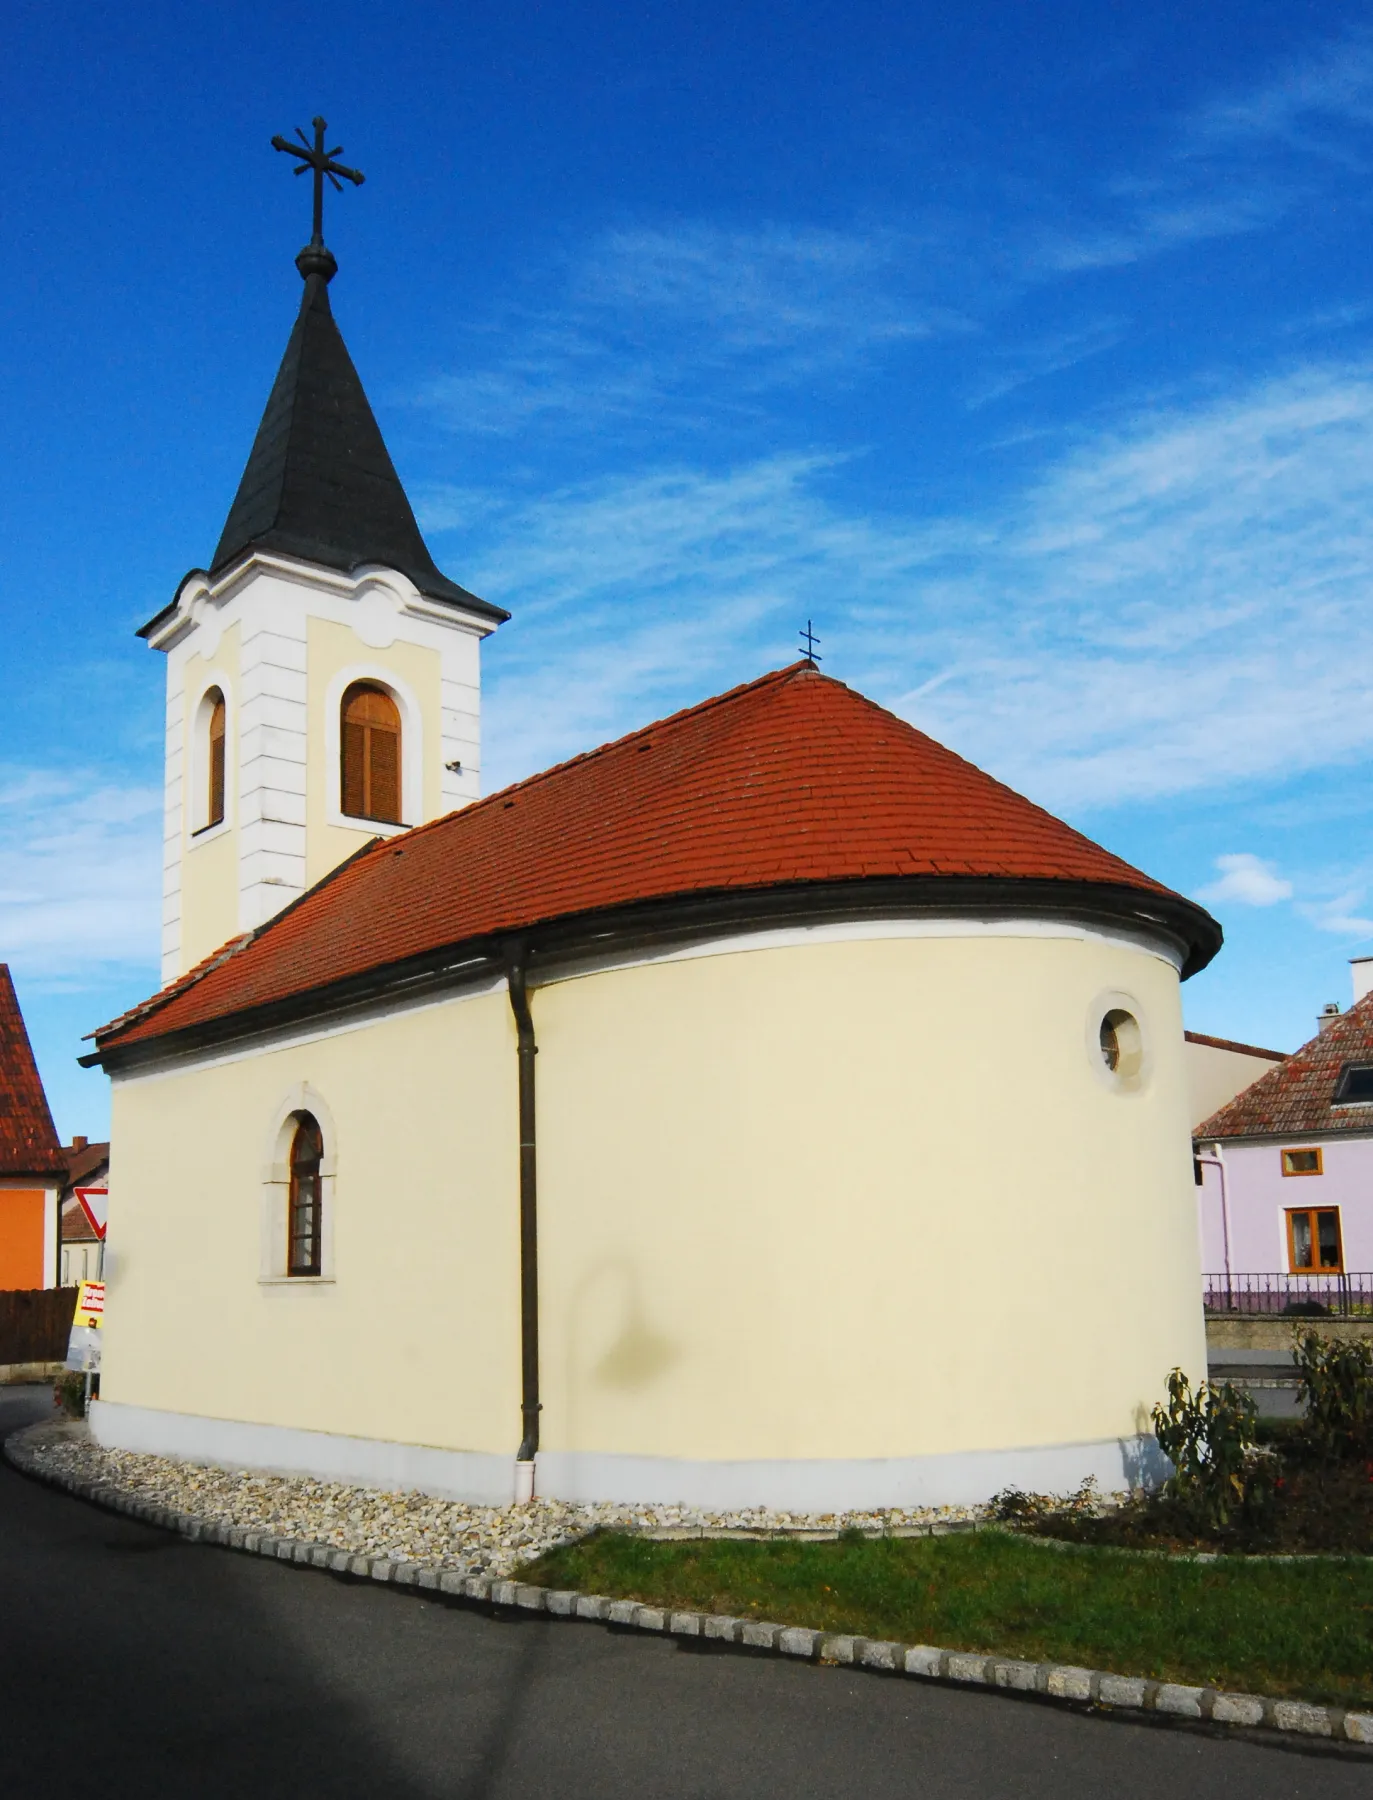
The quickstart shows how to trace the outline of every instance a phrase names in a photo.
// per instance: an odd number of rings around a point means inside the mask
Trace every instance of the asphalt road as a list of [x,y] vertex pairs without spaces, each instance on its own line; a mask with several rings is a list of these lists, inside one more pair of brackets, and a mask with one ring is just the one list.
[[[696,1800],[920,1796],[924,1800],[1052,1795],[1071,1800],[1156,1800],[1159,1795],[1338,1800],[1373,1794],[1373,1761],[1356,1751],[1290,1749],[1198,1730],[1082,1715],[1040,1703],[720,1651],[707,1653],[596,1626],[523,1619],[503,1622],[410,1595],[195,1545],[102,1512],[37,1485],[0,1464],[0,1790],[8,1800],[72,1791],[111,1796],[404,1800],[617,1800]],[[46,1391],[0,1389],[0,1432],[51,1412]]]

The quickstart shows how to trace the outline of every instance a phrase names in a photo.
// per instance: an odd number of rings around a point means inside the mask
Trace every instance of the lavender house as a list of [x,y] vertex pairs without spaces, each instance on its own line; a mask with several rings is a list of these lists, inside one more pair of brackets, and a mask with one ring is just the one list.
[[1363,1311],[1373,1305],[1373,958],[1354,962],[1355,1002],[1346,1014],[1327,1006],[1315,1037],[1204,1120],[1195,1133],[1202,1254],[1209,1308],[1269,1312],[1313,1302],[1330,1311]]

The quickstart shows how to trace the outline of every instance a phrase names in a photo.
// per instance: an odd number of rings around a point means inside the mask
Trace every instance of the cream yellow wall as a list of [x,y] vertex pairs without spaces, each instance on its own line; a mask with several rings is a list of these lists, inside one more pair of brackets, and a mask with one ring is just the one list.
[[1281,1059],[1234,1051],[1190,1040],[1185,1045],[1185,1062],[1189,1095],[1189,1114],[1195,1128],[1270,1070],[1280,1065]]
[[[399,1017],[366,1030],[193,1073],[113,1086],[111,1206],[118,1223],[108,1268],[112,1310],[102,1382],[103,1397],[166,1409],[409,1442],[504,1450],[518,1406],[518,1225],[508,1197],[517,1185],[516,1110],[509,1070],[514,1058],[508,1003],[504,994]],[[261,1201],[272,1119],[293,1086],[304,1080],[321,1093],[337,1128],[334,1283],[260,1282]]]
[[[889,1457],[1130,1437],[1176,1363],[1199,1375],[1205,1361],[1177,975],[1156,956],[1094,939],[954,936],[812,943],[650,964],[560,982],[537,990],[544,1448],[714,1459]],[[518,1440],[518,1216],[514,1034],[501,992],[400,1015],[356,1031],[183,1074],[115,1083],[105,1398],[129,1404],[511,1455]],[[336,1284],[262,1286],[258,1279],[263,1140],[283,1095],[303,1080],[324,1095],[338,1128]],[[1144,1025],[1152,1070],[1141,1093],[1114,1093],[1093,1063],[1094,998],[1110,989],[1129,995]]]
[[[960,938],[817,945],[649,967],[544,990],[538,996],[545,1446],[715,1458],[875,1457],[1090,1440],[1137,1432],[1175,1362],[1200,1373],[1205,1364],[1177,977],[1163,962],[1131,950],[1083,942]],[[1088,1002],[1106,988],[1137,998],[1155,1063],[1146,1091],[1129,1097],[1109,1090],[1087,1053]]]
[[[188,656],[183,668],[183,800],[181,812],[180,968],[189,969],[239,932],[238,707],[240,688],[240,632],[236,622],[222,631],[214,657]],[[195,790],[205,778],[194,742],[196,705],[207,687],[219,684],[229,697],[229,721],[226,736],[225,786],[226,828],[202,838],[195,834],[201,796]]]
[[307,626],[307,668],[309,737],[307,753],[307,882],[314,883],[375,835],[371,827],[350,828],[329,822],[331,795],[336,808],[339,789],[337,750],[330,754],[332,735],[325,727],[331,685],[342,670],[360,666],[391,673],[407,686],[421,713],[423,749],[422,819],[406,818],[409,825],[435,818],[443,809],[441,794],[441,657],[435,648],[397,641],[383,649],[372,649],[347,626],[324,618],[310,617]]

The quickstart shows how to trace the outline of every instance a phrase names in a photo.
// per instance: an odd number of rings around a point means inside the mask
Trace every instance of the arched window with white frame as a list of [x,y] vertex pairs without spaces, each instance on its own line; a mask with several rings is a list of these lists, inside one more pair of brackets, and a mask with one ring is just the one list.
[[319,1124],[310,1112],[297,1114],[291,1143],[288,1206],[287,1272],[289,1276],[319,1277],[322,1266],[323,1210],[322,1178],[323,1138]]
[[259,1281],[290,1286],[334,1281],[334,1205],[336,1166],[336,1131],[327,1101],[310,1083],[302,1081],[292,1087],[275,1111],[264,1150]]

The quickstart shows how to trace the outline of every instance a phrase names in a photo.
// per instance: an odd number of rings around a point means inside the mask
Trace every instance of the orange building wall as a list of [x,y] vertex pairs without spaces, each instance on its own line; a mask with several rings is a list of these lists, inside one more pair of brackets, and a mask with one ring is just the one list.
[[44,1264],[45,1194],[43,1190],[0,1189],[0,1289],[40,1289],[44,1284]]

